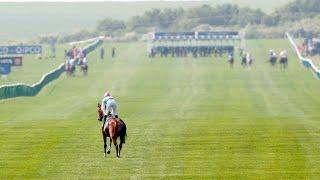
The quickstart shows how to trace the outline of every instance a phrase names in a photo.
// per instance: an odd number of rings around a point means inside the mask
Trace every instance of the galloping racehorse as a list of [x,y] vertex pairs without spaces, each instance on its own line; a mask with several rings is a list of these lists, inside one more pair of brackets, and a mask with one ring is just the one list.
[[[126,125],[123,120],[122,120],[119,118],[109,117],[105,117],[102,110],[101,109],[101,104],[98,104],[98,120],[101,121],[105,121],[104,125],[102,127],[102,134],[104,142],[104,155],[106,158],[106,153],[109,154],[110,154],[111,141],[115,145],[116,151],[116,155],[119,159],[120,157],[120,153],[122,148],[122,144],[126,143],[125,142],[126,134]],[[109,137],[110,143],[109,148],[108,146],[108,151],[106,151],[107,145],[107,137]],[[120,142],[118,146],[117,142],[118,136],[120,138]],[[107,120],[106,122],[106,118],[109,118],[108,122]],[[108,124],[108,128],[106,128],[106,124]]]
[[288,62],[287,54],[286,51],[281,51],[280,54],[280,68],[283,69],[287,68]]
[[228,57],[228,61],[230,65],[231,68],[233,68],[234,60],[233,53],[229,53]]
[[65,65],[65,70],[68,76],[74,76],[75,70],[74,60],[72,59],[71,59],[67,61]]
[[88,65],[86,64],[81,64],[80,66],[81,68],[82,73],[83,71],[84,76],[86,76],[88,71]]
[[277,61],[277,59],[276,55],[271,55],[269,59],[269,61],[271,65],[271,66],[275,66]]

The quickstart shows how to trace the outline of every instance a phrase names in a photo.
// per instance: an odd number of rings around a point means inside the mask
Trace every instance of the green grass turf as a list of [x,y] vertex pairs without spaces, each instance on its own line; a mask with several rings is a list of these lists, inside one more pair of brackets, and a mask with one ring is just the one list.
[[[89,77],[83,77],[79,74],[73,78],[63,76],[46,87],[35,97],[23,97],[0,101],[0,179],[14,178],[27,179],[75,179],[103,178],[118,179],[157,179],[161,178],[172,179],[211,179],[215,178],[240,179],[317,179],[320,175],[320,132],[319,111],[320,99],[319,92],[320,84],[307,69],[302,68],[286,40],[253,40],[248,42],[248,46],[255,58],[254,66],[251,70],[240,67],[238,58],[234,69],[230,69],[225,59],[206,58],[202,59],[192,59],[156,58],[151,61],[147,58],[145,44],[139,43],[117,44],[118,56],[113,61],[109,58],[102,62],[97,59],[98,51],[90,55]],[[107,88],[118,100],[120,115],[126,122],[128,127],[128,138],[122,152],[122,158],[116,160],[114,146],[109,157],[103,158],[103,146],[100,131],[100,124],[97,120],[96,104]],[[289,69],[283,72],[278,68],[271,68],[266,62],[268,51],[271,47],[277,50],[285,48],[289,53]]]
[[0,31],[0,40],[7,40],[26,39],[31,37],[35,37],[41,34],[52,33],[69,34],[83,28],[91,29],[95,28],[98,20],[108,17],[126,20],[135,15],[141,14],[147,10],[151,10],[153,8],[170,8],[183,7],[185,9],[206,4],[214,6],[218,4],[227,3],[237,4],[243,7],[248,6],[254,8],[260,8],[267,13],[271,13],[276,9],[293,0],[270,0],[266,1],[256,0],[211,0],[213,1],[178,2],[164,2],[160,1],[154,2],[108,2],[64,3],[35,2],[33,3],[0,3],[0,24],[2,24]]

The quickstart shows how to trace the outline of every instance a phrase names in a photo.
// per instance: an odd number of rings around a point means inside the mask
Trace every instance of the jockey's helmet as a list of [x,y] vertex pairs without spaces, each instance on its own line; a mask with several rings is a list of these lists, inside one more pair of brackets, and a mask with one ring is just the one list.
[[107,90],[104,94],[104,97],[111,96],[110,92],[108,91]]

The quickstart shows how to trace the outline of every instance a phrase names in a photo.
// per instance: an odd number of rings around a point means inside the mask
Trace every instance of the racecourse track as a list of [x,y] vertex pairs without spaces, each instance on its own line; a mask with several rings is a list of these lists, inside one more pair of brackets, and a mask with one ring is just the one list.
[[[234,69],[229,68],[225,58],[162,58],[148,59],[146,49],[146,45],[142,43],[130,43],[104,44],[105,48],[117,47],[117,57],[113,59],[108,57],[103,61],[99,60],[97,51],[89,55],[89,74],[84,78],[78,71],[76,77],[68,77],[64,75],[47,86],[36,97],[22,97],[0,101],[0,179],[16,178],[23,179],[87,179],[91,178],[134,179],[149,178],[182,179],[220,178],[249,179],[261,178],[270,179],[304,178],[315,179],[320,176],[320,98],[319,94],[320,83],[307,69],[303,68],[286,40],[248,40],[247,45],[255,60],[252,69],[242,68],[237,54]],[[103,158],[103,146],[100,130],[101,123],[97,121],[96,105],[106,89],[118,100],[120,116],[126,121],[128,128],[128,137],[120,159],[116,159],[114,146],[109,156]],[[277,50],[288,49],[289,65],[288,70],[281,70],[277,67],[271,68],[267,62],[269,48]]]

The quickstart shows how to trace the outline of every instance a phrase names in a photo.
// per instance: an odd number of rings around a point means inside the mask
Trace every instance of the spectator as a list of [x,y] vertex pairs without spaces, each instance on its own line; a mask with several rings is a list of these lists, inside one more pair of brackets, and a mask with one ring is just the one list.
[[103,60],[104,58],[104,54],[105,52],[103,46],[100,50],[100,59]]
[[113,46],[112,51],[112,58],[116,57],[115,56],[115,48]]

